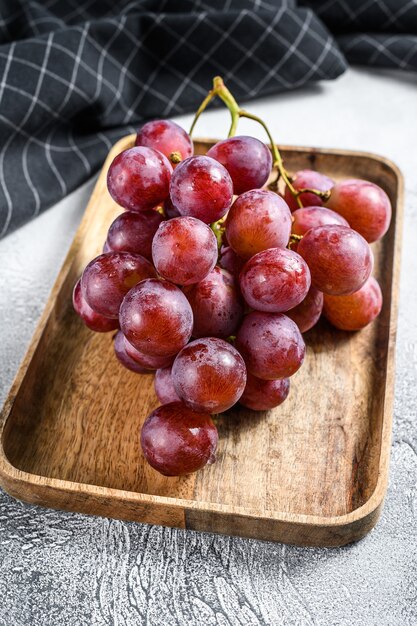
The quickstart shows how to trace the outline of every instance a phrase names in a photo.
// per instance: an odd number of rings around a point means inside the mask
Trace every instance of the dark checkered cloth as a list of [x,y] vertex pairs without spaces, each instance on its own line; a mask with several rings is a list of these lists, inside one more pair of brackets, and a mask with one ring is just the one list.
[[[194,110],[210,87],[213,75],[221,75],[239,100],[243,101],[297,87],[309,82],[335,78],[346,69],[345,55],[354,62],[417,69],[417,1],[387,0],[337,0],[300,2],[293,0],[72,0],[0,0],[0,234],[5,234],[59,200],[83,182],[99,168],[112,144],[123,135],[134,130],[141,121],[156,117],[167,117]],[[335,34],[343,53],[328,29]]]

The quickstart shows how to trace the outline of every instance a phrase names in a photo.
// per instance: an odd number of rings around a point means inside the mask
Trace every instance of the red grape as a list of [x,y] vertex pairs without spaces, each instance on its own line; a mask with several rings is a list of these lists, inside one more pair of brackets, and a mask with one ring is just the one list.
[[82,274],[81,281],[82,295],[93,310],[108,317],[117,318],[119,313],[119,308],[124,297],[131,288],[144,279],[156,276],[156,272],[150,262],[140,255],[133,254],[126,252],[110,252],[98,256],[89,263]]
[[376,279],[371,276],[359,290],[352,294],[343,296],[335,296],[325,295],[323,312],[327,319],[337,328],[348,331],[353,331],[362,329],[374,320],[379,314],[381,310],[383,301],[380,287]]
[[173,205],[182,215],[195,217],[206,223],[211,223],[217,221],[225,215],[231,204],[233,196],[233,187],[231,178],[225,167],[212,158],[205,156],[195,156],[187,159],[179,164],[173,173],[170,186],[170,195]]
[[174,359],[174,356],[154,356],[148,355],[138,350],[124,337],[125,345],[125,350],[128,356],[132,359],[143,368],[150,370],[156,370],[160,368],[166,367],[171,365]]
[[172,402],[181,401],[177,394],[172,380],[171,366],[158,369],[155,374],[154,383],[155,392],[159,401],[163,404],[166,404]]
[[[334,182],[333,180],[321,173],[313,170],[305,169],[296,172],[292,177],[293,181],[292,183],[295,189],[298,190],[306,188],[314,189],[320,191],[326,191],[332,189]],[[299,196],[301,200],[303,207],[312,206],[320,206],[323,204],[323,200],[318,196],[310,192],[303,193]],[[293,211],[300,208],[297,202],[287,186],[285,189],[284,197],[289,207]]]
[[127,211],[118,216],[110,226],[107,237],[107,245],[109,250],[114,251],[122,251],[140,254],[148,260],[152,260],[152,241],[155,234],[163,219],[162,215],[156,211],[152,210],[139,213],[135,212]]
[[127,339],[137,350],[151,356],[170,356],[175,354],[186,345],[191,336],[193,321],[193,314],[189,303],[185,296],[179,288],[172,284],[158,279],[145,280],[129,291],[120,308],[120,322],[121,328]]
[[198,338],[210,336],[226,338],[235,333],[243,316],[243,302],[238,288],[232,274],[216,266],[204,279],[195,285],[185,288],[184,291],[193,311],[194,322],[192,334]]
[[290,386],[290,382],[288,378],[277,379],[273,380],[262,380],[248,373],[246,387],[239,401],[240,404],[252,410],[260,411],[264,411],[272,409],[278,406],[285,401],[289,393]]
[[173,402],[159,407],[148,416],[143,425],[141,433],[141,444],[144,456],[150,465],[160,473],[167,476],[175,476],[188,474],[194,472],[215,461],[215,456],[218,440],[217,430],[210,416],[204,413],[197,412],[186,406],[181,402]]
[[275,193],[267,190],[251,190],[238,197],[232,205],[226,220],[226,235],[229,244],[240,257],[248,259],[256,253],[269,248],[285,248],[288,243],[291,230],[291,214],[287,205],[283,199]]
[[88,304],[82,294],[80,279],[78,280],[74,287],[73,294],[73,306],[75,311],[80,317],[88,328],[96,332],[108,332],[117,329],[119,325],[118,319],[108,318],[94,311]]
[[218,262],[220,266],[228,271],[237,278],[239,274],[245,263],[245,260],[239,257],[230,246],[222,246],[221,250],[221,254]]
[[212,270],[216,263],[218,254],[217,240],[211,228],[199,220],[193,217],[184,217],[180,216],[163,222],[159,227],[154,237],[152,245],[152,255],[155,267],[161,276],[174,283],[181,285],[187,285],[199,282]]
[[329,225],[310,229],[298,244],[298,252],[306,261],[310,269],[313,286],[325,293],[333,295],[345,295],[358,290],[365,282],[371,273],[373,265],[373,257],[371,249],[365,239],[355,231],[350,228],[339,225]]
[[108,190],[114,201],[124,208],[133,211],[149,210],[161,203],[168,197],[172,168],[171,164],[163,154],[151,148],[141,146],[128,149],[116,156],[109,168],[107,179]]
[[271,172],[272,164],[272,156],[270,151],[264,143],[255,138],[247,136],[235,136],[217,143],[207,152],[207,156],[211,157],[220,162],[228,170],[233,182],[234,193],[239,195],[249,190],[261,188],[267,181]]
[[159,151],[169,158],[173,152],[178,152],[182,161],[193,154],[193,143],[190,137],[186,131],[173,121],[167,120],[154,120],[144,124],[138,131],[135,143],[136,146],[144,146],[152,148]]
[[246,368],[242,357],[234,347],[222,339],[214,338],[202,338],[189,343],[177,356],[172,367],[172,376],[175,389],[180,398],[189,406],[195,410],[213,413],[221,413],[233,406],[238,400],[243,392],[246,382]]
[[311,284],[310,270],[302,257],[295,252],[287,249],[272,248],[260,252],[247,261],[240,274],[240,285],[242,293],[248,305],[256,310],[275,313],[285,312],[299,304],[306,296]]
[[327,206],[340,214],[347,219],[351,227],[361,234],[369,243],[376,241],[382,237],[388,229],[390,222],[392,211],[390,201],[385,191],[373,183],[364,180],[350,179],[338,183],[333,187],[330,199],[326,203]]
[[[331,210],[321,206],[309,206],[309,207],[297,209],[292,213],[293,220],[291,232],[297,235],[303,235],[311,229],[320,226],[334,224],[343,225],[349,227],[349,223],[339,214]],[[296,252],[298,245],[298,241],[292,244],[292,249]]]
[[125,367],[130,370],[136,373],[143,374],[149,373],[149,369],[145,368],[140,365],[133,359],[130,356],[126,351],[126,341],[123,334],[120,330],[116,335],[114,342],[114,346],[115,354],[120,363]]
[[256,312],[252,312],[245,317],[237,334],[235,345],[244,358],[248,372],[259,378],[266,380],[289,377],[297,371],[303,362],[305,354],[305,345],[301,334],[295,322],[283,314]]
[[323,308],[323,293],[317,290],[315,287],[311,286],[309,291],[303,301],[298,305],[292,309],[286,312],[286,315],[292,319],[297,325],[302,333],[306,332],[314,326],[318,321],[321,315]]

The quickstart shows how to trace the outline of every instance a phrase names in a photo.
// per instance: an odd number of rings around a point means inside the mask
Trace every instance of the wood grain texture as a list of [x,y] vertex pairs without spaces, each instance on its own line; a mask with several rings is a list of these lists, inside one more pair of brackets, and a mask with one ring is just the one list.
[[[382,315],[371,327],[353,335],[337,331],[322,323],[307,335],[308,352],[305,364],[293,380],[290,398],[282,407],[268,413],[234,410],[217,419],[220,437],[218,462],[197,475],[175,479],[161,477],[142,460],[139,444],[140,425],[156,404],[151,376],[138,376],[121,369],[113,358],[111,336],[96,335],[85,329],[71,309],[71,289],[86,263],[101,250],[108,225],[121,209],[110,200],[105,185],[106,163],[83,220],[2,413],[2,454],[0,460],[0,481],[8,492],[23,500],[66,509],[161,524],[310,545],[339,545],[360,538],[376,524],[386,487],[391,433],[393,366],[399,264],[397,243],[401,227],[402,182],[398,170],[388,161],[361,153],[288,148],[283,151],[289,170],[313,166],[334,178],[363,177],[380,184],[390,196],[394,209],[394,221],[384,241],[373,246],[376,259],[375,276],[381,281],[385,304]],[[108,159],[132,142],[128,136],[115,146]],[[205,153],[209,142],[198,142],[197,150]]]

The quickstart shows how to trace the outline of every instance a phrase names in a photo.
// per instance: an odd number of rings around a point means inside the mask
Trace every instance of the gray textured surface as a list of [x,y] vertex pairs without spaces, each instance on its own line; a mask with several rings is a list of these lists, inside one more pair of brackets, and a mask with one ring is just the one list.
[[[417,93],[415,76],[385,73],[371,74],[355,69],[334,83],[254,103],[250,109],[269,120],[278,142],[370,150],[391,157],[402,169],[406,178],[406,202],[399,326],[398,330],[394,436],[389,489],[383,516],[375,530],[358,544],[339,549],[307,549],[160,528],[52,511],[19,503],[0,491],[0,626],[90,626],[113,625],[186,626],[313,625],[350,626],[407,626],[417,624],[417,292],[416,240],[417,236]],[[92,187],[92,182],[56,207],[0,243],[0,396],[3,401],[75,230]],[[205,116],[199,126],[198,135],[218,136],[227,125],[226,114],[216,111]]]

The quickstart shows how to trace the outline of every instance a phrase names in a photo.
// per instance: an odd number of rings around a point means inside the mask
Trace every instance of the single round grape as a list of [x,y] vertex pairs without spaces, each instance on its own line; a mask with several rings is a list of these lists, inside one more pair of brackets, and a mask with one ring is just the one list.
[[190,339],[193,325],[193,316],[190,304],[185,296],[179,288],[168,282],[156,279],[143,280],[126,295],[120,308],[120,326],[128,341],[139,351],[151,356],[169,356],[174,355],[182,349]]
[[245,389],[239,401],[240,404],[252,410],[259,411],[265,411],[273,409],[283,403],[289,394],[290,382],[288,378],[277,379],[273,380],[263,380],[248,373]]
[[218,263],[224,269],[228,271],[234,276],[238,278],[239,274],[245,263],[245,260],[239,257],[234,251],[231,247],[226,245],[227,246],[222,246]]
[[132,371],[136,373],[143,374],[149,373],[149,369],[143,367],[130,357],[126,351],[126,342],[123,334],[120,330],[116,335],[114,342],[114,346],[115,354],[118,360],[123,366]]
[[174,356],[154,356],[148,355],[138,350],[124,337],[125,345],[125,350],[128,356],[134,360],[138,364],[143,368],[147,370],[156,370],[160,368],[166,367],[171,365],[174,359]]
[[[320,191],[326,191],[332,189],[334,185],[334,181],[328,177],[321,173],[313,170],[305,169],[296,172],[293,176],[293,187],[297,190],[308,188]],[[324,202],[319,196],[308,191],[307,193],[303,193],[299,196],[301,200],[303,207],[312,206],[322,206]],[[291,193],[288,187],[285,187],[284,197],[292,212],[293,211],[300,208],[297,201]]]
[[141,433],[141,443],[143,454],[150,465],[160,473],[167,476],[176,476],[189,474],[202,469],[205,465],[214,463],[218,439],[217,430],[210,416],[204,413],[194,411],[181,402],[172,402],[159,407],[148,416],[143,425]]
[[234,347],[222,339],[214,338],[202,338],[189,343],[177,356],[172,367],[172,377],[175,389],[179,397],[189,406],[195,410],[211,413],[221,413],[232,407],[239,399],[243,392],[246,382],[246,368],[242,357]]
[[138,131],[135,143],[136,146],[144,146],[152,148],[159,151],[169,159],[173,152],[179,153],[180,159],[183,160],[189,157],[193,154],[193,143],[187,132],[180,126],[174,122],[169,120],[154,120],[144,124]]
[[211,223],[217,221],[224,216],[230,207],[233,197],[233,186],[231,178],[225,167],[212,158],[205,156],[195,156],[187,159],[177,166],[172,176],[170,187],[170,195],[172,203],[181,215],[195,217],[206,223]]
[[176,284],[183,285],[188,285],[199,282],[213,269],[216,263],[218,254],[217,240],[211,228],[196,218],[188,216],[180,216],[161,223],[154,237],[152,245],[152,254],[154,265],[161,276]]
[[251,312],[244,319],[236,337],[235,345],[244,358],[248,372],[259,378],[266,380],[272,380],[278,378],[286,378],[292,376],[300,367],[303,362],[305,354],[305,345],[301,334],[295,322],[283,314],[256,312]]
[[226,168],[230,175],[233,182],[234,193],[239,195],[249,190],[261,188],[267,181],[271,172],[272,164],[272,156],[270,151],[264,143],[255,138],[248,136],[235,136],[219,142],[209,149],[206,155],[218,161]]
[[297,325],[302,333],[303,333],[311,329],[318,321],[321,315],[323,308],[323,293],[317,290],[315,287],[311,286],[304,300],[298,305],[292,309],[286,312],[286,315],[292,319]]
[[172,379],[171,366],[161,368],[156,371],[154,381],[154,386],[156,395],[161,404],[167,404],[167,403],[180,401],[180,399],[176,392]]
[[285,312],[299,304],[307,295],[311,282],[310,272],[307,264],[302,257],[292,250],[276,248],[272,248],[258,253],[247,262],[240,273],[240,284],[241,290],[247,304],[255,310],[276,313]]
[[94,311],[88,304],[82,294],[80,279],[78,280],[74,287],[73,294],[73,306],[75,311],[83,321],[88,328],[96,332],[108,332],[117,329],[119,325],[118,319],[114,319],[106,317]]
[[210,336],[222,338],[226,338],[235,334],[243,316],[243,302],[238,287],[232,274],[216,266],[203,280],[196,284],[185,288],[184,292],[192,308],[194,320],[192,335],[197,338]]
[[[321,206],[309,206],[309,207],[297,209],[292,213],[293,220],[291,232],[294,234],[302,236],[312,228],[325,225],[336,224],[343,225],[349,227],[349,223],[339,214],[331,210]],[[292,243],[291,249],[297,252],[298,242]]]
[[109,168],[107,179],[107,184],[110,195],[117,204],[130,211],[142,211],[152,209],[168,197],[172,170],[171,164],[163,154],[151,148],[139,146],[128,149],[116,156]]
[[339,225],[329,225],[310,229],[298,244],[298,252],[305,260],[309,267],[313,286],[325,293],[332,295],[346,295],[358,290],[365,282],[371,273],[373,265],[373,257],[371,249],[365,239],[358,233],[350,228]]
[[131,288],[144,279],[157,276],[155,270],[149,261],[140,255],[124,252],[109,252],[101,255],[92,260],[86,267],[81,278],[82,295],[93,310],[108,317],[117,318],[119,313],[119,308],[124,297]]
[[107,237],[107,241],[108,251],[122,251],[140,254],[148,260],[152,260],[152,240],[159,226],[163,220],[162,215],[156,211],[152,210],[139,213],[130,211],[126,211],[117,217],[110,226]]
[[385,191],[375,184],[364,180],[354,179],[349,179],[335,184],[332,190],[331,196],[326,205],[344,217],[349,223],[352,228],[358,232],[370,243],[379,240],[388,230],[390,223],[392,211],[390,201]]
[[240,258],[248,259],[258,252],[271,248],[285,248],[288,243],[291,230],[291,213],[285,201],[275,193],[267,190],[251,190],[239,196],[232,205],[226,220],[226,235],[229,244]]
[[371,276],[359,290],[353,294],[342,296],[331,296],[325,294],[323,311],[326,318],[337,328],[348,331],[354,331],[362,329],[374,320],[379,314],[382,308],[383,300],[380,287],[376,279]]

